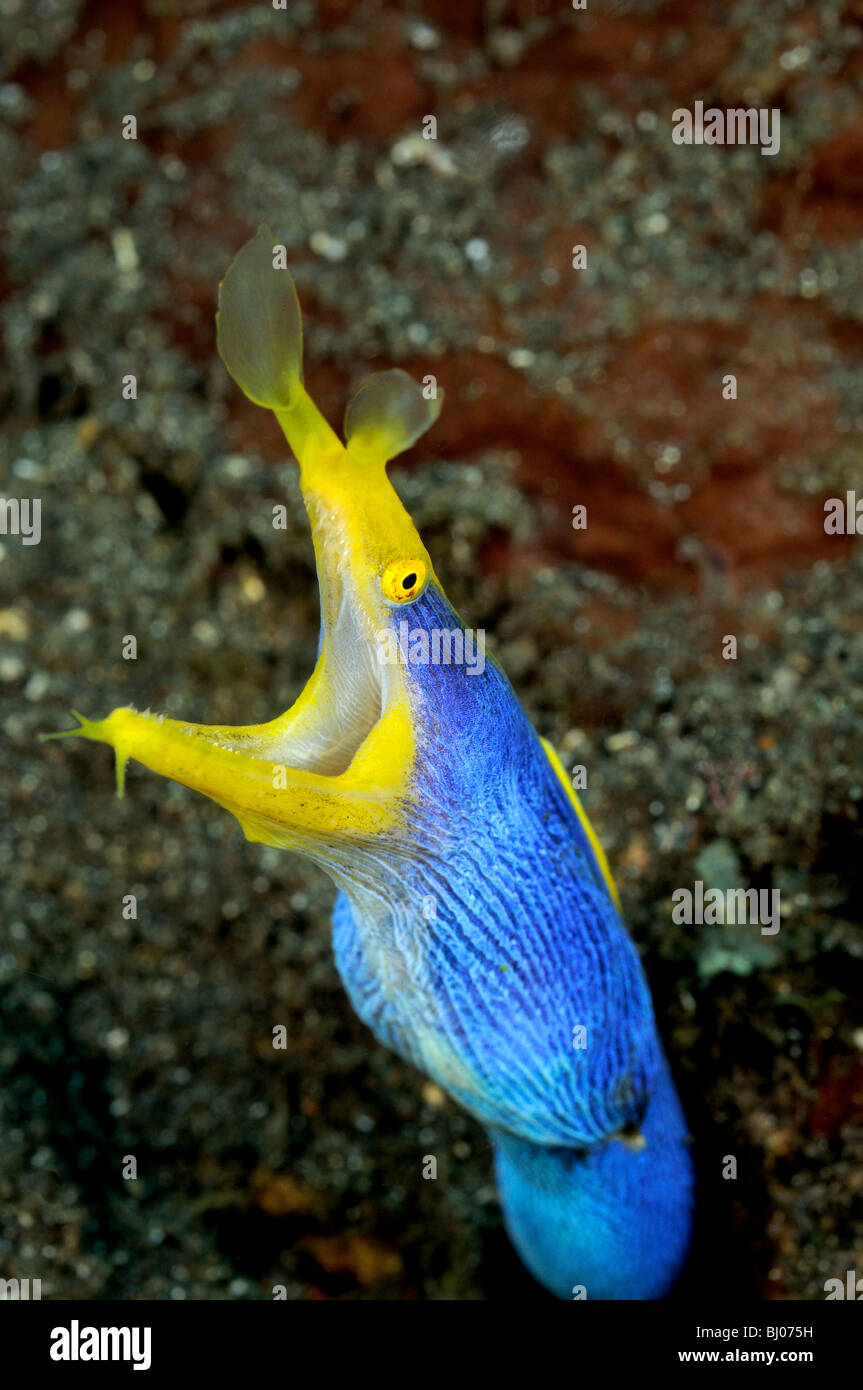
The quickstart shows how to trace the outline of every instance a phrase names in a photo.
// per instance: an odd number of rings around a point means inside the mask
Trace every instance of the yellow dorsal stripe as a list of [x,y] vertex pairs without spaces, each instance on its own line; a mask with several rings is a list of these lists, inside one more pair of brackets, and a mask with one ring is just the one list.
[[541,741],[552,766],[567,794],[578,816],[579,820],[593,850],[597,864],[617,909],[621,912],[621,905],[619,895],[609,867],[605,853],[570,781],[565,772],[557,754],[549,742],[543,738]]

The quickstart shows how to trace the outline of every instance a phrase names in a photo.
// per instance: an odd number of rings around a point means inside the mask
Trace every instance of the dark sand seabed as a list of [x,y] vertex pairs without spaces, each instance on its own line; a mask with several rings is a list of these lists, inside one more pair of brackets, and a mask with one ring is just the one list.
[[[316,656],[318,591],[294,467],[274,420],[242,400],[215,355],[216,286],[237,246],[265,219],[285,242],[306,315],[306,382],[334,424],[360,377],[384,365],[436,376],[447,394],[441,419],[393,475],[454,603],[503,663],[540,731],[589,776],[583,799],[610,857],[695,1141],[701,1188],[699,1238],[684,1290],[772,1299],[823,1299],[825,1281],[861,1264],[863,1165],[863,634],[861,540],[824,534],[824,499],[863,488],[863,120],[863,9],[858,3],[596,3],[582,16],[557,3],[259,4],[0,0],[0,201],[7,230],[0,271],[2,495],[42,498],[42,543],[0,538],[0,722],[5,737],[0,884],[0,1277],[42,1278],[44,1298],[269,1298],[280,1283],[290,1299],[542,1298],[503,1235],[485,1134],[438,1089],[377,1045],[352,1012],[332,963],[329,882],[297,859],[244,841],[236,822],[208,802],[133,765],[117,802],[111,753],[88,744],[38,744],[36,733],[128,703],[207,723],[256,723],[280,713],[301,689]],[[782,149],[674,146],[670,112],[695,100],[779,108]],[[781,890],[781,932],[674,925],[670,894],[694,881]],[[421,1180],[422,1154],[438,1156],[438,1181]],[[438,115],[438,142],[418,137],[426,114]],[[138,660],[121,660],[123,635],[137,635]],[[588,269],[570,268],[575,243],[588,246]],[[124,374],[137,375],[138,400],[121,399]],[[738,636],[738,660],[721,659],[724,635]],[[271,527],[277,502],[288,504],[288,531]],[[738,376],[738,400],[721,399],[725,374]],[[722,1181],[723,1156],[737,1157],[738,1180]],[[288,1050],[272,1050],[274,1025],[288,1029]],[[587,531],[570,526],[577,504],[588,507]],[[126,894],[137,895],[137,921],[121,915]],[[133,112],[139,139],[119,138]],[[139,1180],[119,1176],[131,1153]]]

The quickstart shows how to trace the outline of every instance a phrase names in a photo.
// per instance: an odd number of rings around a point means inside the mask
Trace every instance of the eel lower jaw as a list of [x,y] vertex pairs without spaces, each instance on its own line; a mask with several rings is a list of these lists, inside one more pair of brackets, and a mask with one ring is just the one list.
[[123,796],[125,768],[129,758],[212,799],[235,815],[250,839],[315,855],[372,837],[393,827],[393,802],[404,786],[414,745],[403,675],[399,668],[382,666],[372,645],[356,641],[349,646],[325,640],[315,672],[297,701],[285,714],[269,723],[249,726],[207,726],[191,724],[122,707],[98,722],[74,712],[80,727],[41,737],[81,736],[115,748],[118,795]]

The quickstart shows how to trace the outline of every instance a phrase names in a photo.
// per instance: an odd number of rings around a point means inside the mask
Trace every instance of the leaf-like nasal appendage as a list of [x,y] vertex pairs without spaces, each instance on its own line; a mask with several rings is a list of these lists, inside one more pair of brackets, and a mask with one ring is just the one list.
[[287,410],[293,406],[298,388],[302,383],[302,329],[300,308],[293,280],[287,268],[275,267],[278,245],[270,228],[265,225],[237,253],[220,285],[218,310],[216,315],[218,351],[227,370],[246,396],[258,405],[274,410]]
[[[91,721],[75,710],[70,710],[71,715],[78,721],[78,727],[54,732],[42,732],[37,735],[40,741],[73,737],[82,737],[95,741],[105,742],[113,746],[113,739],[103,732],[103,721]],[[125,771],[129,756],[121,752],[115,744],[116,796],[120,799],[124,798],[125,782]]]
[[427,397],[422,387],[402,369],[396,368],[375,373],[362,384],[347,405],[344,422],[345,438],[352,455],[366,454],[389,460],[410,447],[437,419],[442,406],[443,391],[436,387],[434,396]]

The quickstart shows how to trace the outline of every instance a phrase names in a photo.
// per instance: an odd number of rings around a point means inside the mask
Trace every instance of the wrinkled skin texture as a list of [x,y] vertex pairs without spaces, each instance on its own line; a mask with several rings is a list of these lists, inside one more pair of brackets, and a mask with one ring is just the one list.
[[[507,1230],[530,1270],[560,1298],[579,1285],[593,1298],[656,1298],[668,1291],[685,1258],[691,1221],[692,1175],[684,1122],[655,1028],[649,992],[637,957],[573,808],[503,673],[490,662],[482,675],[467,676],[463,667],[413,666],[409,690],[419,745],[411,790],[412,842],[383,857],[372,894],[349,880],[336,905],[334,941],[338,968],[355,1008],[380,1040],[438,1080],[490,1130]],[[451,629],[460,622],[441,593],[431,590],[410,610],[410,628]],[[573,1028],[586,1029],[586,1047],[574,1047]]]

